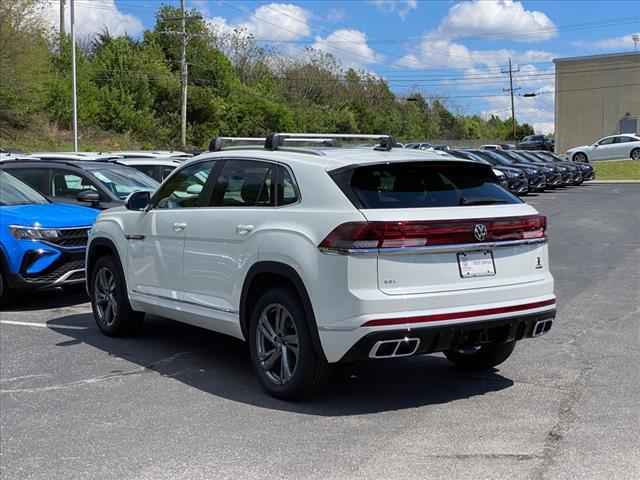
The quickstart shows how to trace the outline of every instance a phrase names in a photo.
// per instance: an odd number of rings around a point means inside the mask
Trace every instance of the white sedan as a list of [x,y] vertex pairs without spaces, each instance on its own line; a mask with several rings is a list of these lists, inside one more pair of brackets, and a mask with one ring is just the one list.
[[640,136],[633,134],[622,134],[605,137],[596,142],[592,145],[588,145],[572,148],[567,151],[566,156],[571,160],[579,162],[584,162],[592,160],[623,159],[630,158],[634,160],[640,160]]

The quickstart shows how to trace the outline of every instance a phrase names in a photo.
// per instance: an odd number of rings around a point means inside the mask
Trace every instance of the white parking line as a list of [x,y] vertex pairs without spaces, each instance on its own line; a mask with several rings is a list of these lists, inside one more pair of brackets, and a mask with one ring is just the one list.
[[0,324],[6,324],[10,325],[23,326],[45,328],[55,328],[75,330],[85,330],[89,327],[80,326],[64,325],[59,324],[43,323],[27,322],[4,320],[0,320]]

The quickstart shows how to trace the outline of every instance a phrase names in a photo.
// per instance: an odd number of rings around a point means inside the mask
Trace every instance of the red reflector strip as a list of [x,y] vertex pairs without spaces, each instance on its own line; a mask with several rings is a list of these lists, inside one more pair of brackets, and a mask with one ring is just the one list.
[[394,318],[370,320],[362,325],[362,327],[370,327],[422,323],[460,319],[473,317],[507,313],[543,307],[556,304],[556,299],[530,303],[526,304],[477,310],[438,314],[422,316],[401,318]]

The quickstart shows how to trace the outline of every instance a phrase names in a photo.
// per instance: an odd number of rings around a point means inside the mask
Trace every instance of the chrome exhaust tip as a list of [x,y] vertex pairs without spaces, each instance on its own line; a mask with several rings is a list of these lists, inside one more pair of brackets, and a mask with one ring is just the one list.
[[552,326],[553,320],[549,319],[547,320],[542,320],[535,323],[533,329],[532,333],[532,337],[538,337],[543,335],[550,330]]
[[404,337],[400,339],[386,340],[376,342],[371,349],[369,353],[369,358],[374,359],[394,358],[410,356],[416,352],[420,344],[420,339]]

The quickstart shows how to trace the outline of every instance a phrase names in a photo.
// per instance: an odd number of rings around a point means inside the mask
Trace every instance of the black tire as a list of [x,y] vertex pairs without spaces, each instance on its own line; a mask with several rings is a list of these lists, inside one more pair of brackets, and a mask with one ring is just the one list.
[[9,289],[7,281],[1,265],[0,266],[0,307],[8,305],[9,297]]
[[[118,260],[112,256],[103,256],[97,260],[92,270],[91,287],[91,303],[96,324],[105,335],[116,337],[137,334],[141,329],[145,313],[134,311],[131,306],[127,294],[126,285],[122,268]],[[104,294],[103,287],[108,287],[105,283],[105,278],[112,279],[114,284],[108,281],[109,300],[104,300]],[[106,305],[113,300],[115,301],[115,308]]]
[[473,352],[468,352],[457,350],[451,350],[444,352],[447,359],[459,368],[467,370],[485,370],[496,366],[507,360],[514,350],[516,342],[498,343],[483,345]]
[[[308,323],[303,306],[296,292],[287,287],[274,287],[263,293],[251,310],[248,339],[253,367],[261,385],[266,392],[277,398],[288,400],[296,400],[309,397],[326,383],[329,367],[325,360],[314,348]],[[278,329],[273,317],[278,314],[280,307],[284,308],[282,328]],[[267,316],[268,328],[275,327],[265,333],[264,328],[259,328],[259,324],[264,327],[263,315]],[[288,366],[288,375],[283,373],[283,362]],[[295,355],[295,341],[297,341],[297,355]],[[271,355],[265,357],[269,351],[276,352]]]
[[640,148],[634,148],[630,153],[630,157],[632,160],[636,160],[640,161]]
[[574,154],[572,158],[573,161],[576,162],[584,163],[588,163],[588,159],[586,154],[582,152],[577,152],[579,153]]

